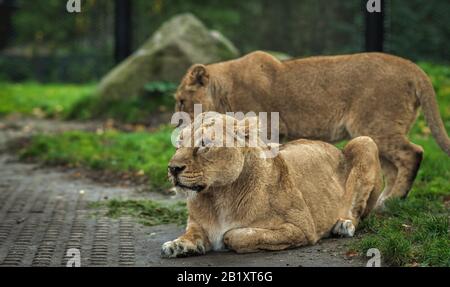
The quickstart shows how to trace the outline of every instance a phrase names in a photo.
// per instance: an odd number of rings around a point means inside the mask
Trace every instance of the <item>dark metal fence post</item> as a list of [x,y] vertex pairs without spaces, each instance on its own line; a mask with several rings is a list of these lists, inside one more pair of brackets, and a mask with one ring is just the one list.
[[370,2],[366,0],[362,0],[362,6],[365,16],[365,50],[368,52],[382,52],[384,47],[384,19],[386,6],[384,0],[379,0],[381,4],[381,12],[372,11],[374,12],[369,12],[367,8],[367,3]]
[[0,0],[0,49],[5,48],[8,43],[8,42],[13,36],[12,16],[14,12],[18,7],[17,6],[16,0]]
[[132,5],[131,0],[115,0],[115,51],[114,49],[116,63],[120,62],[124,59],[131,54],[131,15]]

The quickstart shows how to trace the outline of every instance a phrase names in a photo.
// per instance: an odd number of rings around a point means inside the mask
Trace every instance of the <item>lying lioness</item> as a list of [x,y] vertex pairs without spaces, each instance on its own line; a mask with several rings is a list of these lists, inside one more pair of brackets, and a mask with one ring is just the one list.
[[[342,151],[331,145],[320,141],[298,140],[282,145],[277,156],[273,158],[261,158],[262,151],[271,148],[259,141],[256,146],[217,147],[214,134],[209,131],[219,121],[233,123],[224,130],[224,134],[234,135],[236,141],[246,142],[253,129],[246,119],[239,121],[229,116],[221,115],[206,118],[203,114],[196,118],[195,123],[182,130],[177,150],[169,164],[169,177],[177,188],[188,193],[188,202],[189,217],[185,234],[174,240],[162,244],[162,257],[176,257],[203,254],[208,251],[228,248],[240,253],[264,250],[278,250],[316,243],[320,239],[333,234],[341,236],[353,236],[359,220],[373,209],[381,192],[382,187],[381,168],[379,163],[377,145],[368,137],[359,137],[350,141]],[[194,140],[188,135],[205,135]]]
[[377,53],[367,53],[351,55],[319,57],[290,60],[281,62],[267,53],[257,51],[235,60],[208,65],[194,65],[186,74],[176,93],[176,111],[184,111],[192,115],[194,104],[202,104],[203,111],[230,112],[279,112],[280,122],[280,133],[290,139],[302,138],[332,142],[363,136],[370,136],[378,146],[386,184],[382,199],[393,196],[404,197],[408,194],[421,163],[423,149],[409,141],[407,135],[416,118],[420,105],[433,135],[441,148],[450,156],[450,142],[440,116],[433,87],[427,75],[414,63],[398,57]]

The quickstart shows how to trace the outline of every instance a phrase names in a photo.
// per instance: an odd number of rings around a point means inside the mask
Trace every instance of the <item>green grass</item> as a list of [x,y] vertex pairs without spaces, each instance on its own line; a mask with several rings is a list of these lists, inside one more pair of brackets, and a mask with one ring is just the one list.
[[80,101],[89,97],[94,91],[94,85],[78,85],[56,84],[47,84],[43,85],[36,83],[5,83],[0,82],[0,117],[15,113],[28,116],[32,116],[50,118],[58,117],[63,118],[71,112],[73,106]]
[[171,96],[158,96],[154,97],[148,96],[143,97],[137,96],[132,96],[121,99],[104,99],[94,96],[84,98],[75,104],[67,115],[66,119],[71,120],[107,119],[111,118],[123,123],[147,123],[155,112],[160,112],[171,111],[175,105],[175,99]]
[[41,118],[58,118],[70,120],[104,119],[111,118],[124,123],[146,123],[153,113],[158,112],[171,111],[175,104],[173,94],[176,88],[176,84],[165,82],[150,82],[144,86],[145,93],[141,96],[133,95],[129,95],[121,99],[104,99],[95,95],[95,84],[79,85],[57,84],[40,84],[31,82],[21,83],[12,83],[0,82],[0,118],[12,114],[16,114]]
[[91,208],[106,208],[107,212],[106,215],[114,218],[118,218],[122,216],[131,216],[138,219],[137,220],[142,224],[149,226],[174,223],[180,225],[185,225],[187,220],[187,213],[186,204],[183,202],[179,202],[172,204],[166,204],[157,202],[150,200],[119,200],[113,199],[102,202],[95,202],[90,205]]
[[171,130],[169,127],[163,127],[154,133],[142,132],[127,133],[116,131],[107,131],[101,134],[92,132],[76,131],[65,132],[57,135],[36,135],[27,146],[19,151],[21,158],[33,158],[50,165],[65,164],[73,166],[82,166],[97,170],[104,170],[122,172],[143,173],[148,177],[153,188],[162,188],[167,187],[167,164],[174,151],[170,140]]
[[450,241],[448,233],[449,223],[448,213],[440,203],[436,200],[429,200],[414,196],[405,201],[397,199],[392,200],[388,202],[387,211],[382,214],[372,214],[361,223],[361,230],[365,233],[361,240],[357,241],[353,246],[364,254],[369,248],[378,248],[381,253],[382,259],[386,264],[394,266],[412,266],[416,265],[425,266],[450,266]]
[[395,199],[387,202],[386,210],[380,214],[372,214],[361,223],[361,231],[365,234],[360,241],[353,246],[363,254],[370,248],[379,248],[382,258],[387,264],[397,266],[419,265],[424,266],[450,266],[449,207],[444,205],[450,203],[450,160],[437,146],[434,141],[413,136],[413,141],[423,146],[425,150],[425,156],[412,190],[406,200]]

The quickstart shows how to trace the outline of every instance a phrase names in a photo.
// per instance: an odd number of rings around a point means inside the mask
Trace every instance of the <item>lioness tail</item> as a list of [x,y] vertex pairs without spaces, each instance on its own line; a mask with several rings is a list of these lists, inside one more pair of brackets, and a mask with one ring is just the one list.
[[422,71],[417,84],[418,88],[416,91],[416,95],[420,102],[424,115],[425,119],[427,123],[430,128],[432,134],[438,144],[445,153],[450,157],[450,140],[448,136],[443,122],[439,112],[439,108],[437,103],[436,96],[432,83],[428,76]]

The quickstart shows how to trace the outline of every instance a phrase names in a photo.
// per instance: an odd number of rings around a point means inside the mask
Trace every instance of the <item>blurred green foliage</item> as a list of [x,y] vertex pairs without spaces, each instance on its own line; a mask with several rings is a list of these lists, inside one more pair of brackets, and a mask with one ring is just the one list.
[[245,53],[258,49],[280,51],[296,56],[303,56],[307,55],[352,52],[361,51],[363,39],[361,4],[359,0],[345,1],[331,0],[291,0],[281,1],[259,0],[242,1],[234,0],[225,1],[214,0],[206,2],[202,1],[160,0],[153,1],[135,1],[136,24],[134,32],[135,44],[139,43],[154,32],[161,23],[176,14],[183,12],[191,12],[201,19],[209,28],[220,31],[234,43],[239,49]]
[[13,81],[36,80],[42,82],[87,82],[98,79],[113,66],[113,22],[114,2],[99,0],[82,0],[82,13],[67,13],[66,8],[67,1],[55,0],[41,0],[31,1],[17,0],[18,8],[13,15],[13,30],[14,36],[9,46],[7,55],[0,53],[0,80],[7,81]]
[[450,21],[449,17],[450,5],[450,1],[444,0],[430,0],[426,1],[418,0],[399,1],[391,0],[386,2],[388,3],[387,30],[387,38],[386,47],[388,52],[402,56],[415,61],[422,60],[432,61],[436,63],[450,63],[450,50],[448,46],[450,35]]
[[[220,31],[232,41],[244,53],[258,49],[279,51],[298,57],[310,55],[351,53],[362,51],[364,42],[364,21],[362,8],[364,1],[360,0],[343,1],[339,0],[287,0],[283,1],[257,0],[200,1],[192,0],[133,0],[132,21],[132,31],[133,47],[137,48],[165,21],[179,13],[190,12],[196,15],[210,28]],[[33,77],[46,81],[59,79],[67,81],[83,81],[97,79],[113,65],[114,1],[94,0],[82,0],[82,13],[66,13],[66,1],[54,0],[36,0],[34,1],[19,1],[19,9],[13,18],[16,37],[10,46],[19,47],[31,58],[40,54],[57,60],[45,59],[45,65],[28,65],[0,57],[0,77],[9,80],[21,80]],[[386,52],[405,57],[415,61],[424,60],[439,63],[448,63],[450,59],[448,44],[450,29],[448,14],[450,10],[450,2],[446,0],[387,1],[386,32]],[[46,65],[51,68],[40,68]]]
[[[16,36],[15,43],[27,45],[29,49],[48,49],[48,51],[56,51],[61,54],[67,52],[72,52],[76,50],[87,50],[111,48],[113,37],[113,21],[114,1],[90,0],[86,0],[82,1],[82,13],[69,13],[65,10],[67,1],[55,0],[19,1],[18,2],[18,9],[13,18],[13,22]],[[107,35],[102,34],[106,31],[110,33]]]
[[95,93],[88,97],[83,97],[80,101],[73,105],[71,110],[67,115],[66,119],[74,119],[83,120],[95,118],[96,119],[103,119],[112,118],[121,122],[128,123],[139,123],[146,124],[155,113],[162,112],[172,111],[175,105],[175,100],[173,94],[177,88],[176,84],[168,82],[150,82],[144,86],[145,95],[137,95],[126,97],[119,99],[106,99],[98,97]]

